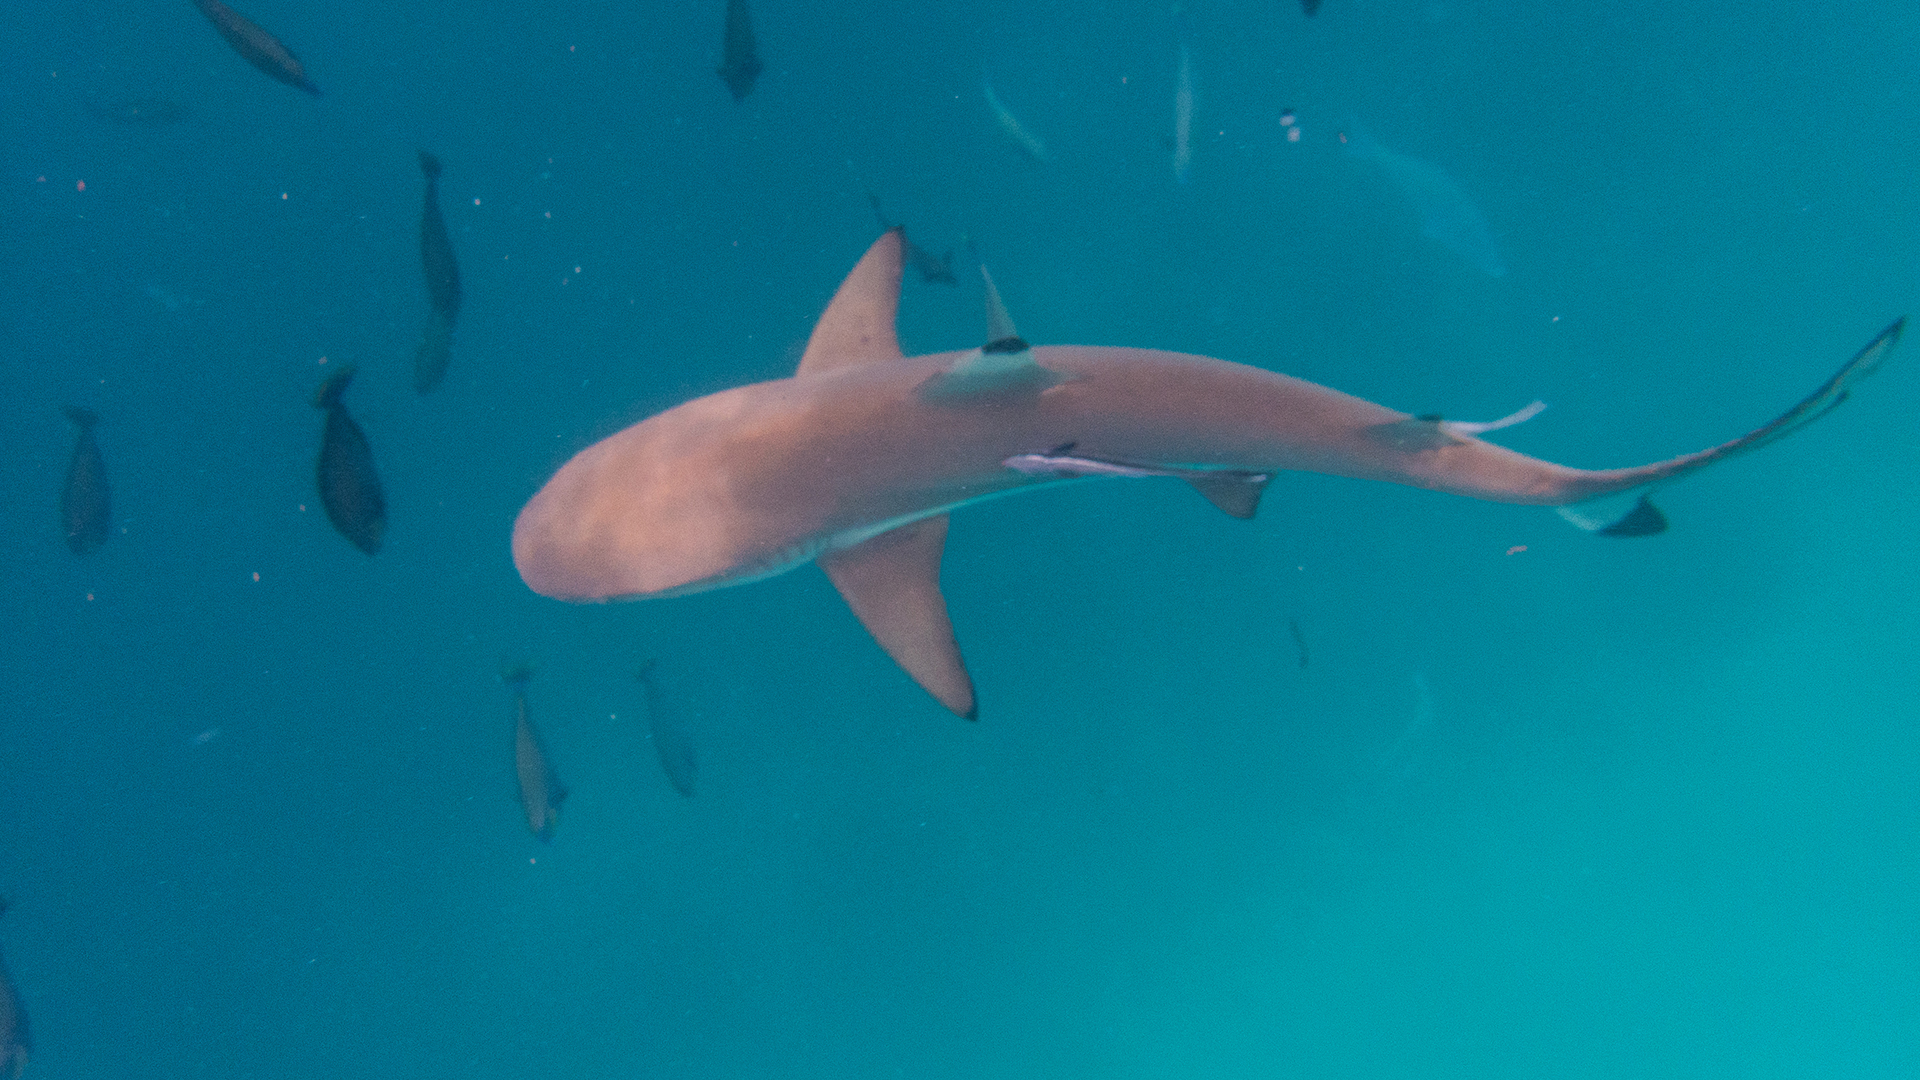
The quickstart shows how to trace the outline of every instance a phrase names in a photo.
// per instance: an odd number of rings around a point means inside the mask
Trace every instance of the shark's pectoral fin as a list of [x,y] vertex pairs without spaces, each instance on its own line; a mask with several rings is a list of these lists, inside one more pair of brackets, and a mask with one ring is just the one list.
[[1245,520],[1253,519],[1265,489],[1272,478],[1271,474],[1229,471],[1184,474],[1183,479],[1215,506],[1232,517]]
[[1619,538],[1650,536],[1666,531],[1669,525],[1664,513],[1651,502],[1647,490],[1634,490],[1556,509],[1560,516],[1583,530],[1599,535]]
[[948,522],[944,514],[884,532],[850,548],[824,555],[818,561],[852,610],[886,652],[940,703],[968,721],[978,718],[973,686],[958,647],[938,580]]

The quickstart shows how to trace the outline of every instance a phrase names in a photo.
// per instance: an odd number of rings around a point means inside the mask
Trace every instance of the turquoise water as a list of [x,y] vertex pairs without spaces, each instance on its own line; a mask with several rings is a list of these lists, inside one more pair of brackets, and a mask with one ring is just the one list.
[[[1650,541],[1594,539],[1543,512],[1311,475],[1279,479],[1254,523],[1231,521],[1170,481],[1091,482],[956,513],[943,581],[982,700],[978,724],[955,721],[890,664],[816,570],[692,598],[595,608],[542,600],[518,582],[506,544],[515,511],[572,452],[687,397],[787,373],[831,292],[876,233],[869,191],[934,254],[975,241],[1029,340],[1184,349],[1284,371],[1411,411],[1490,420],[1540,397],[1551,409],[1496,441],[1575,466],[1633,465],[1730,439],[1784,410],[1920,297],[1918,8],[1332,0],[1311,20],[1293,3],[754,5],[763,75],[739,105],[717,76],[723,5],[312,5],[246,0],[327,93],[314,99],[247,67],[188,3],[47,2],[0,40],[0,429],[7,705],[0,727],[0,948],[33,1022],[32,1077],[613,1076],[710,1077],[1908,1077],[1920,1072],[1920,738],[1914,731],[1917,360],[1903,353],[1838,413],[1787,442],[1691,478],[1662,497],[1674,529]],[[322,420],[307,398],[335,363],[360,365],[348,402],[372,443],[390,508],[384,548],[370,560],[329,528],[312,486]],[[418,397],[410,368],[428,306],[418,258],[419,148],[434,150],[466,292],[446,382]],[[111,541],[83,559],[67,551],[56,510],[73,438],[62,405],[94,408],[115,502]],[[513,794],[512,703],[500,665],[530,659],[529,706],[570,794],[551,845],[533,839]],[[900,327],[909,353],[978,344],[979,293],[908,280]],[[645,658],[699,761],[698,795],[678,795],[655,760],[637,667]],[[1184,42],[1196,92],[1188,181],[1173,175],[1174,82]],[[1351,125],[1422,168],[1391,169],[1341,147]],[[983,80],[1048,153],[1037,162],[995,122]],[[1446,242],[1479,215],[1504,269]],[[1474,211],[1435,205],[1436,171]]]

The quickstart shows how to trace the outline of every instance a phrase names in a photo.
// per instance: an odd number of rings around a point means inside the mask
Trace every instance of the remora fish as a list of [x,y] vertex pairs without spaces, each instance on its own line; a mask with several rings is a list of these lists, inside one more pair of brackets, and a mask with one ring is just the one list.
[[259,70],[279,81],[319,96],[322,92],[306,75],[298,58],[270,33],[218,0],[194,0],[195,4],[236,52]]
[[431,308],[416,355],[414,377],[416,391],[423,394],[436,387],[444,376],[450,359],[451,334],[459,313],[462,298],[459,270],[438,202],[437,183],[442,167],[436,156],[424,150],[419,154],[422,171],[426,181],[420,225],[422,267],[428,290]]
[[376,553],[381,545],[386,524],[386,505],[368,441],[340,399],[356,373],[353,365],[345,365],[321,385],[312,402],[327,413],[322,446],[317,462],[317,486],[325,511],[336,530],[369,556]]
[[74,553],[84,555],[102,546],[110,535],[111,514],[110,491],[103,459],[93,431],[98,418],[92,411],[76,406],[67,406],[64,413],[79,428],[60,498],[60,513],[67,544]]
[[635,674],[644,689],[648,712],[649,733],[664,771],[673,787],[680,795],[690,798],[695,795],[698,769],[697,753],[690,734],[676,718],[655,678],[656,661],[650,659],[643,662]]
[[1428,161],[1391,151],[1354,124],[1341,136],[1350,154],[1374,163],[1407,198],[1421,218],[1423,235],[1446,247],[1489,276],[1501,277],[1507,270],[1488,223],[1474,200],[1448,173]]
[[989,82],[983,81],[984,94],[989,105],[1003,131],[1030,156],[1037,161],[1048,161],[1047,149],[1041,140],[1029,132],[998,98]]
[[520,512],[511,541],[516,567],[534,592],[575,601],[672,596],[759,580],[817,559],[878,643],[940,702],[965,718],[976,715],[975,698],[937,582],[950,509],[1049,482],[1103,474],[1179,477],[1234,517],[1251,517],[1271,476],[1289,469],[1384,481],[1498,502],[1566,507],[1575,523],[1606,535],[1648,535],[1666,526],[1646,494],[1699,468],[1780,439],[1829,411],[1884,360],[1905,322],[1896,321],[1810,396],[1767,425],[1718,447],[1640,467],[1592,471],[1552,464],[1481,441],[1472,426],[1413,416],[1279,373],[1196,355],[1120,347],[1028,347],[1002,315],[985,348],[906,358],[894,332],[904,244],[896,230],[879,239],[849,275],[815,328],[794,377],[714,393],[658,414],[587,448],[566,464]]
[[726,84],[736,102],[742,101],[752,92],[758,76],[763,70],[763,65],[756,52],[756,42],[749,9],[746,0],[728,0],[725,17],[723,47],[723,62],[716,72]]
[[[916,245],[905,235],[904,226],[897,226],[901,227],[906,260],[920,275],[924,282],[958,285],[952,266],[954,252],[950,249],[938,258]],[[878,197],[869,191],[868,198],[883,231],[894,229],[896,225],[889,222],[882,210]]]
[[[0,960],[0,1072],[14,1080],[18,1080],[27,1065],[32,1046],[27,1017],[19,997],[7,973],[4,962]],[[8,905],[4,900],[0,900],[0,914],[4,914]]]
[[523,664],[503,672],[502,679],[512,690],[515,706],[514,759],[519,794],[531,832],[542,841],[551,841],[558,822],[559,810],[568,793],[551,766],[530,716],[526,687],[532,675],[531,666]]

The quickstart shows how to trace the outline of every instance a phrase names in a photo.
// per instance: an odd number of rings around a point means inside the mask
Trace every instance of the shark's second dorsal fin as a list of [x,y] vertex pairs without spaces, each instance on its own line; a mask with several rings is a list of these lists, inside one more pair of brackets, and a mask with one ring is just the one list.
[[904,236],[902,228],[891,228],[878,239],[844,280],[813,331],[796,373],[804,376],[858,364],[896,360],[902,357],[895,326],[904,262]]
[[958,647],[939,585],[940,564],[949,521],[944,514],[887,531],[852,547],[817,559],[847,603],[884,650],[941,704],[967,720],[977,719],[977,706],[973,686]]

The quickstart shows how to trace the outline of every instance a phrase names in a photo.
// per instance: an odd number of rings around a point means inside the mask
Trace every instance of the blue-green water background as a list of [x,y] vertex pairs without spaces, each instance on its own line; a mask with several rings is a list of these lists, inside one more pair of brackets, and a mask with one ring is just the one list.
[[[265,1077],[1907,1077],[1920,1072],[1920,740],[1914,726],[1917,359],[1908,355],[1806,434],[1669,491],[1673,532],[1650,542],[1592,539],[1543,512],[1316,476],[1283,477],[1249,525],[1164,482],[1079,484],[957,513],[944,583],[983,701],[977,726],[947,716],[887,661],[816,570],[690,599],[583,609],[537,598],[516,579],[506,541],[515,510],[572,451],[692,395],[788,373],[820,308],[874,234],[869,188],[934,251],[975,238],[1030,340],[1191,350],[1288,372],[1409,410],[1485,420],[1542,397],[1552,410],[1500,441],[1576,466],[1632,465],[1725,440],[1781,411],[1920,297],[1917,6],[1331,0],[1315,20],[1279,0],[1158,3],[756,4],[765,75],[740,106],[718,80],[720,4],[244,4],[298,53],[327,96],[313,100],[249,69],[186,2],[47,2],[17,11],[0,43],[0,524],[7,546],[0,737],[0,942],[36,1025],[32,1076]],[[348,400],[373,441],[392,506],[387,548],[369,561],[328,528],[312,493],[321,356],[362,367]],[[1510,272],[1496,280],[1424,237],[1406,200],[1335,140],[1348,121],[1453,175],[1484,209]],[[417,398],[408,369],[426,308],[417,252],[418,147],[436,150],[467,297],[446,385]],[[530,838],[514,800],[502,658],[537,660],[531,705],[572,794],[551,847]],[[85,560],[66,551],[54,511],[72,437],[65,402],[95,407],[117,506],[113,541]],[[634,666],[648,656],[700,747],[702,791],[681,800],[654,761]],[[901,325],[909,353],[978,343],[978,291],[908,282]],[[1168,151],[1179,42],[1190,46],[1198,100],[1191,182],[1175,184]],[[155,95],[191,110],[167,127],[103,123],[85,105]],[[982,77],[1052,151],[1034,163],[995,126]]]

